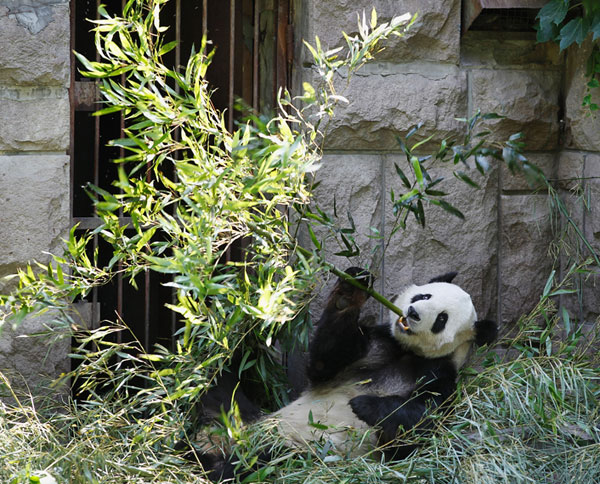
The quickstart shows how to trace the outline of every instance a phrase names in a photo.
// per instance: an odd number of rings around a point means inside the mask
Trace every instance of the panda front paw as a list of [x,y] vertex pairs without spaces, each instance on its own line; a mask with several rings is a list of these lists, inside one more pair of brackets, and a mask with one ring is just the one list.
[[349,402],[353,412],[357,417],[371,426],[377,425],[378,421],[377,417],[379,412],[377,410],[380,398],[381,397],[370,395],[359,395],[359,396],[352,398]]

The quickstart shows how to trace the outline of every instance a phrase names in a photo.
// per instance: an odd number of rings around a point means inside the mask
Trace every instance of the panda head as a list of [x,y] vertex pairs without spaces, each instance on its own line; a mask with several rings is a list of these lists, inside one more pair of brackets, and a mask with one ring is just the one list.
[[462,366],[473,340],[480,344],[489,343],[495,339],[497,329],[495,323],[490,321],[478,321],[475,309],[469,294],[456,285],[451,283],[457,273],[450,273],[433,279],[427,284],[419,286],[413,285],[407,288],[395,301],[395,305],[402,310],[404,317],[400,318],[395,313],[391,313],[390,320],[392,335],[402,345],[422,356],[433,358],[451,356],[457,367]]

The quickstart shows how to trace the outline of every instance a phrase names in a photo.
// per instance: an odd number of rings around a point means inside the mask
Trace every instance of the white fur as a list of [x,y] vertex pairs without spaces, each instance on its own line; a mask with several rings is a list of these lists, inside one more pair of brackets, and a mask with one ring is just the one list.
[[[337,450],[352,455],[361,455],[374,446],[376,440],[374,433],[363,440],[359,438],[353,439],[349,438],[349,434],[356,433],[360,434],[366,432],[370,427],[356,416],[348,403],[353,397],[366,393],[361,384],[348,384],[342,386],[323,389],[311,389],[306,391],[295,401],[276,412],[271,416],[277,421],[281,434],[287,436],[289,445],[305,447],[312,441],[331,441]],[[312,414],[312,423],[326,425],[328,429],[320,429],[309,424],[309,413]]]
[[[394,313],[390,313],[390,322],[393,336],[402,344],[418,354],[428,357],[442,357],[455,353],[455,363],[458,369],[463,363],[466,358],[470,344],[475,335],[474,324],[477,319],[477,315],[470,296],[458,286],[448,283],[437,282],[419,286],[413,285],[409,287],[395,300],[395,304],[407,315],[412,305],[418,313],[421,320],[405,319],[406,323],[410,327],[410,331],[403,330],[398,323],[398,316]],[[440,312],[447,312],[448,319],[444,330],[435,335],[431,330],[437,317]],[[428,299],[411,302],[412,298],[419,294],[428,294],[432,296]]]
[[[395,388],[385,382],[366,391],[362,382],[337,385],[335,381],[325,388],[308,389],[296,400],[272,415],[282,434],[287,436],[289,445],[304,447],[311,441],[330,440],[338,450],[352,456],[364,454],[376,444],[376,432],[354,414],[348,402],[354,397],[364,394],[408,394],[414,387],[415,382],[394,382]],[[390,319],[392,335],[404,346],[424,357],[434,357],[450,356],[457,369],[464,363],[474,337],[474,324],[477,318],[470,296],[458,286],[447,283],[431,283],[421,286],[411,285],[394,302],[407,315],[409,306],[413,305],[419,314],[420,321],[407,320],[411,332],[404,331],[397,323],[399,317],[392,312]],[[443,311],[449,315],[444,331],[435,334],[430,331],[438,314]],[[375,346],[356,366],[364,368],[376,363],[381,356]],[[411,303],[411,298],[417,294],[431,294],[431,299]],[[327,429],[319,429],[309,424],[309,411],[315,424],[327,425]],[[364,434],[364,438],[349,438],[353,433]]]

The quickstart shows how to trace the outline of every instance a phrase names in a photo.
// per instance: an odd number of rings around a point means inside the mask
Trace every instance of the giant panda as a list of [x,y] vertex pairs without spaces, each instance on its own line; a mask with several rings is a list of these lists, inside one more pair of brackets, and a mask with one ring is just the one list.
[[[497,334],[496,322],[478,319],[470,295],[452,282],[457,273],[448,273],[430,280],[426,285],[410,285],[395,300],[394,304],[403,311],[403,318],[391,312],[387,324],[369,326],[360,323],[360,310],[369,297],[366,292],[339,278],[331,292],[310,344],[307,371],[309,386],[298,399],[274,413],[262,418],[272,420],[290,445],[304,447],[312,441],[325,439],[346,456],[362,454],[379,448],[387,459],[406,457],[415,447],[395,440],[400,429],[408,430],[417,427],[424,430],[430,425],[426,414],[448,399],[456,388],[457,371],[462,366],[473,343],[480,345],[492,342]],[[233,462],[208,460],[204,457],[203,464],[213,469],[211,479],[233,477]],[[345,272],[368,286],[372,284],[372,276],[366,271],[353,267]],[[364,438],[355,438],[362,432]]]

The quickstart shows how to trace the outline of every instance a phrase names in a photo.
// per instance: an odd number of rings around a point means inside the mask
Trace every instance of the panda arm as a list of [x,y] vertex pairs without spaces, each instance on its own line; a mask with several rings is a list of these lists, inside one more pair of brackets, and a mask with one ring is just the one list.
[[368,332],[358,324],[361,306],[366,302],[368,295],[363,291],[339,279],[329,297],[325,309],[316,328],[310,347],[307,374],[312,384],[317,385],[327,382],[346,367],[361,358],[367,353],[369,341]]
[[358,312],[347,312],[342,315],[335,315],[320,324],[315,333],[310,349],[309,361],[307,369],[307,374],[312,384],[316,385],[330,380],[342,370],[366,354],[368,347],[368,338],[365,331],[358,325]]
[[354,413],[362,420],[372,426],[379,426],[381,430],[380,442],[387,443],[394,439],[400,426],[408,430],[418,425],[425,428],[429,425],[422,419],[429,409],[439,406],[450,397],[456,387],[456,371],[450,361],[443,364],[433,366],[426,365],[417,377],[420,382],[415,390],[407,397],[396,395],[383,396],[369,395],[361,395],[354,398],[349,402]]

